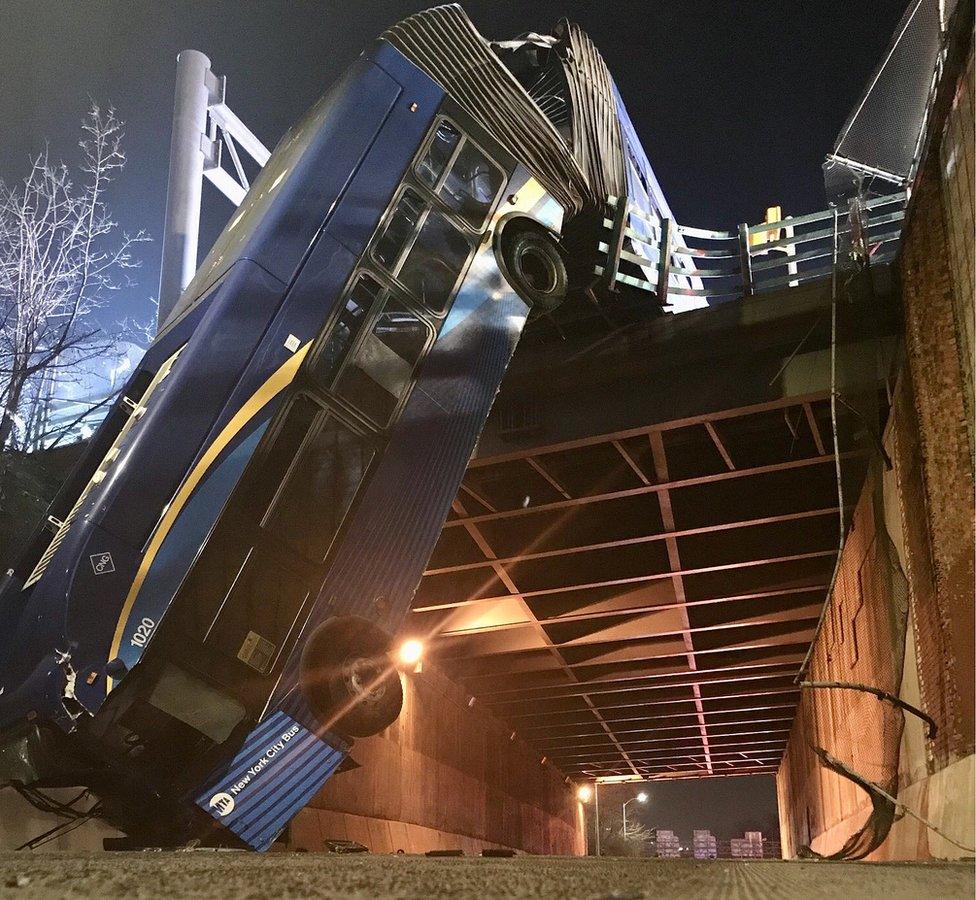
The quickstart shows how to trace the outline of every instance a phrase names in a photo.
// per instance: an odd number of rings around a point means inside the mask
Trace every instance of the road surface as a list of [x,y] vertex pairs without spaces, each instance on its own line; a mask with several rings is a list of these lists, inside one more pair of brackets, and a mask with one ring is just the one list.
[[841,898],[847,900],[858,898],[973,898],[974,892],[973,863],[886,864],[817,862],[652,860],[528,857],[510,859],[338,856],[297,853],[257,854],[215,851],[106,853],[38,853],[0,853],[0,897],[24,900],[35,898],[162,898],[166,897],[259,898],[464,898],[483,900],[495,897],[636,899],[641,898],[804,898]]

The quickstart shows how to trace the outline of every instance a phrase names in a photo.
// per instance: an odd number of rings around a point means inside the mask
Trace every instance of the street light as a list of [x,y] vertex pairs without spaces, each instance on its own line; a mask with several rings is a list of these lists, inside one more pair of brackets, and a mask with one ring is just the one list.
[[577,796],[580,802],[587,803],[592,799],[592,788],[588,785],[585,784],[580,786],[577,792]]
[[407,639],[399,647],[396,653],[396,663],[402,670],[416,674],[422,673],[422,659],[424,651],[424,646],[419,640],[413,639]]
[[637,795],[624,802],[622,806],[623,816],[623,821],[622,836],[626,841],[627,835],[627,816],[626,811],[628,804],[629,804],[635,801],[642,803],[646,803],[648,796],[645,792],[641,792]]

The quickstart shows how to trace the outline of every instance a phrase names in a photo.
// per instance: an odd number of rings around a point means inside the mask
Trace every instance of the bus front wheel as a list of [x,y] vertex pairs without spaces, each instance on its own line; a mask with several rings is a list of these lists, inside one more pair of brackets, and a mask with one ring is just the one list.
[[399,673],[390,660],[390,638],[383,630],[367,620],[356,616],[343,616],[329,620],[318,627],[309,638],[302,656],[300,679],[301,688],[312,710],[325,727],[352,737],[367,737],[383,731],[395,721],[402,707],[403,691]]
[[502,271],[514,289],[530,306],[546,311],[554,310],[565,300],[568,284],[567,269],[554,239],[547,231],[530,220],[518,217],[505,223],[497,238],[496,253]]

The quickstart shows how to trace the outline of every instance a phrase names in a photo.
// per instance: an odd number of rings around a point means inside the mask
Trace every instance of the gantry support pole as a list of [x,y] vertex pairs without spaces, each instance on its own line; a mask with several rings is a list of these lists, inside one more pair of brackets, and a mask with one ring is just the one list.
[[206,161],[203,139],[207,132],[207,112],[211,97],[210,85],[213,79],[209,58],[197,50],[184,50],[177,56],[177,74],[162,254],[159,293],[158,327],[162,328],[181,294],[191,280],[196,270],[204,166]]

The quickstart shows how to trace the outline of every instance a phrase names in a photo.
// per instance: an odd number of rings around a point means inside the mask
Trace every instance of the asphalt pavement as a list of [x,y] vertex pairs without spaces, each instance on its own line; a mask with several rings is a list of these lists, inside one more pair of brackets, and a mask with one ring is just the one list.
[[742,862],[678,860],[529,857],[499,859],[281,853],[260,854],[199,850],[184,852],[77,853],[46,852],[0,853],[0,897],[22,900],[37,898],[169,898],[173,897],[230,898],[454,898],[612,898],[616,900],[640,900],[654,898],[786,898],[854,900],[858,898],[973,898],[975,890],[973,863],[859,863],[759,860]]

